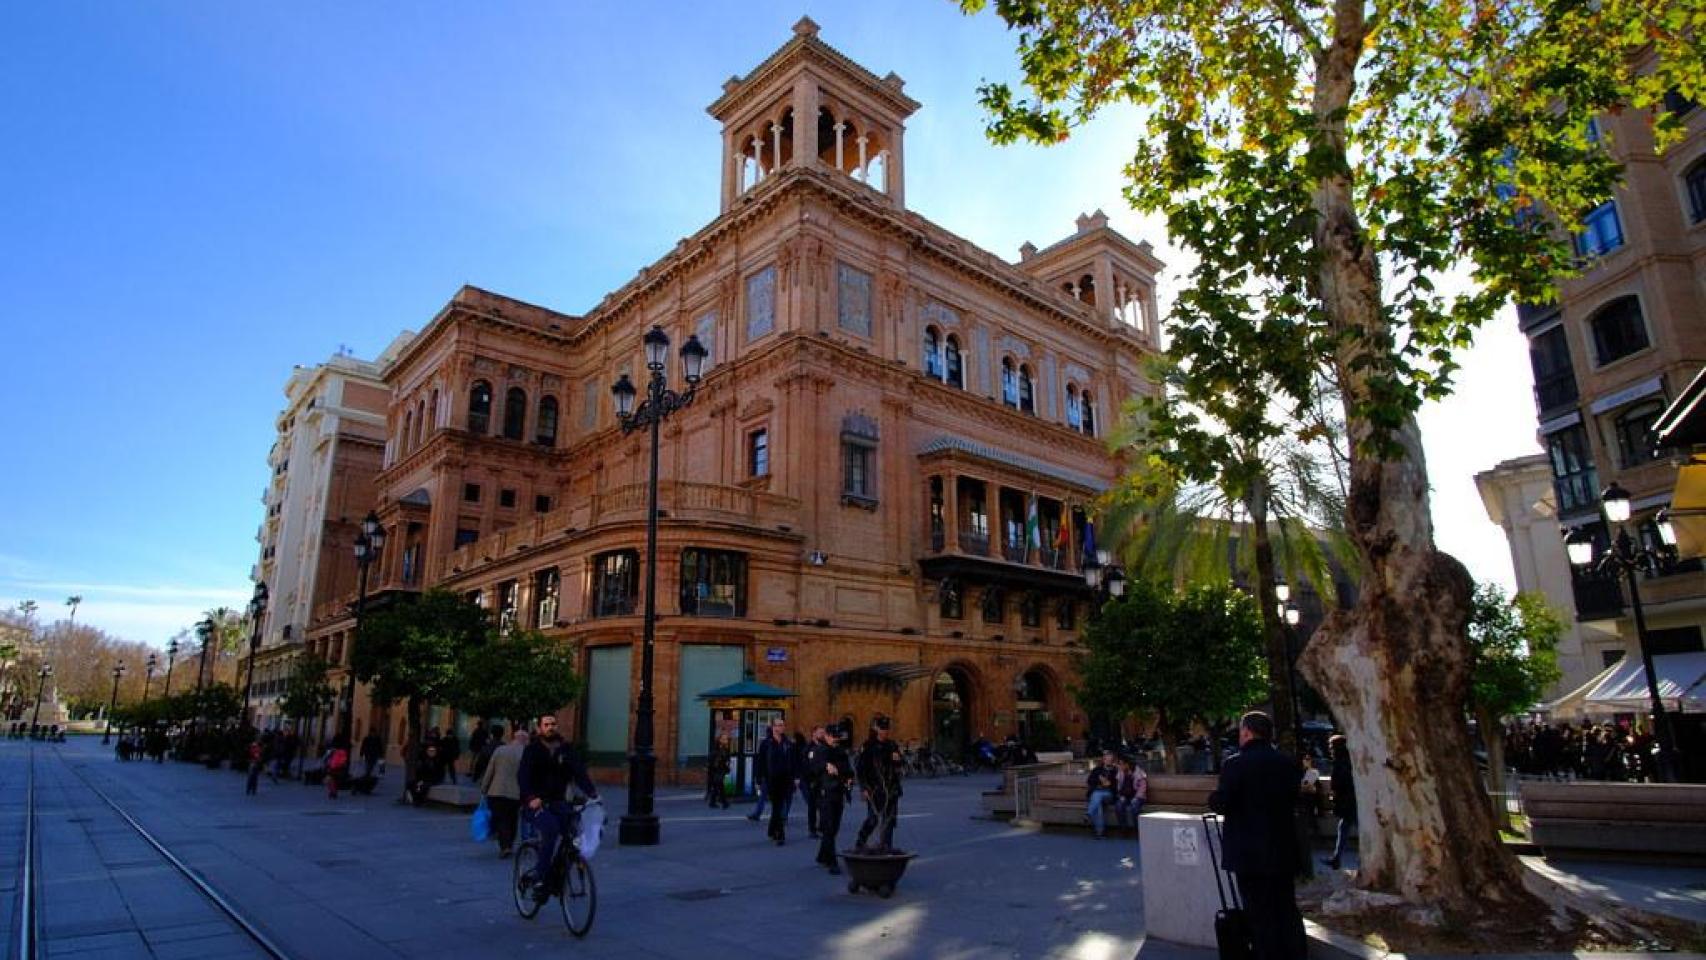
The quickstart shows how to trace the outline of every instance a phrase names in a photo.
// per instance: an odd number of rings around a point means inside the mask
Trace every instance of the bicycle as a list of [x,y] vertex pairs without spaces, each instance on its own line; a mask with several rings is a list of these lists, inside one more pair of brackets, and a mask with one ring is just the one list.
[[[565,831],[560,838],[551,866],[551,895],[558,898],[565,926],[575,937],[584,937],[590,930],[596,911],[596,887],[590,863],[581,855],[578,837]],[[532,837],[521,842],[514,852],[511,889],[513,901],[519,915],[530,920],[536,917],[546,901],[534,898],[534,888],[537,882],[532,865],[538,860],[539,839]],[[578,816],[589,804],[584,801],[570,805]]]

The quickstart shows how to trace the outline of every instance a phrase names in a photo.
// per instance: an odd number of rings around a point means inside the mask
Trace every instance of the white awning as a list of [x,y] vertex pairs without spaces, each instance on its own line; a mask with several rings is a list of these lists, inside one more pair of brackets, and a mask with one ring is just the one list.
[[[1651,703],[1641,658],[1631,654],[1575,690],[1549,703],[1541,705],[1540,710],[1558,719],[1589,715],[1648,711]],[[1655,676],[1664,708],[1667,712],[1706,712],[1706,651],[1653,656]]]

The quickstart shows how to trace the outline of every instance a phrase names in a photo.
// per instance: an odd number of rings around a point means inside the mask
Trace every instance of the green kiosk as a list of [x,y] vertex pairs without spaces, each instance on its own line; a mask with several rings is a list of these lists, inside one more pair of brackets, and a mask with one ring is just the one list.
[[698,699],[707,701],[711,714],[708,753],[713,751],[719,737],[728,736],[731,746],[731,796],[754,796],[754,766],[759,745],[773,720],[786,717],[787,700],[797,697],[797,693],[759,682],[749,669],[740,682],[698,694]]

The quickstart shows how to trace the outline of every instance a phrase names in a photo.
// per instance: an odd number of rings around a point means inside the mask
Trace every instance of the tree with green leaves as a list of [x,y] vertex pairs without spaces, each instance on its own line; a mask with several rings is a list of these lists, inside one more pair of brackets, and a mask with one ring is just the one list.
[[[1706,86],[1700,31],[1706,24],[1706,0],[1466,3],[1442,0],[961,0],[968,11],[990,6],[1016,31],[1027,98],[1001,83],[983,88],[995,139],[1057,142],[1109,104],[1135,103],[1144,123],[1128,167],[1128,196],[1139,209],[1164,214],[1171,237],[1228,280],[1229,288],[1273,304],[1251,313],[1262,325],[1225,330],[1225,349],[1251,355],[1288,391],[1311,389],[1299,366],[1332,382],[1342,409],[1350,455],[1345,524],[1363,570],[1358,603],[1329,617],[1304,651],[1300,666],[1347,731],[1360,800],[1361,885],[1467,917],[1519,903],[1535,908],[1516,860],[1503,848],[1471,763],[1465,711],[1471,684],[1467,631],[1472,584],[1464,567],[1435,547],[1416,410],[1449,392],[1456,359],[1480,325],[1510,300],[1543,302],[1575,261],[1565,229],[1608,198],[1620,172],[1589,124],[1607,110],[1651,110],[1656,143],[1675,142],[1681,124],[1659,105],[1667,90],[1698,98]],[[1468,286],[1444,281],[1455,268],[1470,276]],[[1308,392],[1283,399],[1306,405]]]
[[1086,625],[1082,638],[1085,648],[1075,667],[1080,680],[1073,693],[1086,712],[1116,717],[1153,716],[1162,740],[1168,771],[1178,771],[1177,745],[1197,723],[1213,729],[1264,698],[1266,682],[1261,623],[1252,598],[1225,582],[1198,584],[1179,591],[1169,584],[1134,578],[1128,581],[1124,595],[1105,603]]
[[1502,718],[1530,709],[1562,675],[1557,662],[1556,646],[1565,626],[1540,593],[1519,592],[1513,600],[1496,584],[1484,583],[1476,586],[1468,631],[1473,660],[1471,710],[1488,751],[1491,789],[1497,800],[1494,807],[1501,829],[1510,829],[1509,813],[1502,799],[1506,791]]
[[464,651],[459,666],[460,680],[450,702],[458,709],[479,717],[504,718],[515,728],[523,728],[531,719],[556,711],[573,702],[581,693],[581,679],[575,669],[575,648],[533,631],[515,631]]
[[485,645],[494,631],[484,608],[445,590],[430,590],[411,602],[399,602],[387,608],[366,613],[354,644],[350,662],[358,681],[370,683],[373,698],[379,702],[405,701],[406,712],[404,753],[406,783],[413,778],[416,744],[420,743],[423,707],[429,702],[450,702],[460,688],[460,665],[469,650]]
[[312,654],[299,656],[293,663],[279,702],[281,714],[295,721],[298,730],[302,729],[306,718],[317,716],[331,707],[336,698],[336,693],[327,679],[329,664],[325,658]]

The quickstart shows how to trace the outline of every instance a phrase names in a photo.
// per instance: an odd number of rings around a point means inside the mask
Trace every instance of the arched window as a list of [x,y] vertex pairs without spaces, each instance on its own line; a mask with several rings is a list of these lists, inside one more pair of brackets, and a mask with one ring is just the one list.
[[1069,384],[1066,390],[1066,411],[1067,423],[1070,428],[1076,430],[1082,430],[1082,422],[1081,403],[1077,386]]
[[1094,277],[1088,273],[1080,278],[1078,285],[1078,299],[1091,305],[1095,305],[1097,301]]
[[398,456],[406,454],[412,447],[414,420],[414,415],[412,411],[406,411],[398,443]]
[[1034,414],[1035,410],[1033,385],[1031,374],[1027,365],[1020,365],[1018,373],[1018,407],[1022,412]]
[[425,400],[421,399],[417,404],[414,426],[415,431],[413,445],[417,447],[421,444],[427,435],[426,414]]
[[1706,220],[1706,155],[1702,155],[1683,173],[1686,190],[1690,223],[1699,223]]
[[1020,395],[1018,370],[1011,357],[1003,357],[1002,362],[1002,387],[1003,401],[1006,405],[1017,408],[1020,402]]
[[1002,588],[997,586],[991,586],[984,589],[982,596],[982,619],[984,623],[1000,625],[1005,622],[1005,594]]
[[950,333],[945,339],[945,367],[944,382],[951,386],[963,389],[964,385],[961,350],[958,338]]
[[507,439],[519,441],[523,439],[525,420],[526,396],[525,391],[519,387],[510,387],[506,394],[503,429],[503,436]]
[[438,390],[432,391],[432,429],[438,430]]
[[1649,342],[1639,302],[1635,296],[1625,296],[1612,301],[1599,309],[1589,320],[1598,364],[1603,365],[1645,349]]
[[470,391],[468,411],[468,430],[475,434],[484,434],[489,432],[492,403],[492,389],[489,383],[482,380],[474,383]]
[[540,401],[536,425],[535,443],[542,446],[554,447],[557,435],[558,417],[558,400],[552,396],[543,396]]
[[924,333],[922,349],[923,353],[922,363],[927,376],[933,379],[942,380],[944,375],[942,359],[941,340],[938,330],[933,326],[926,326]]
[[1089,436],[1096,436],[1095,416],[1093,398],[1088,390],[1081,393],[1081,409],[1082,431]]

